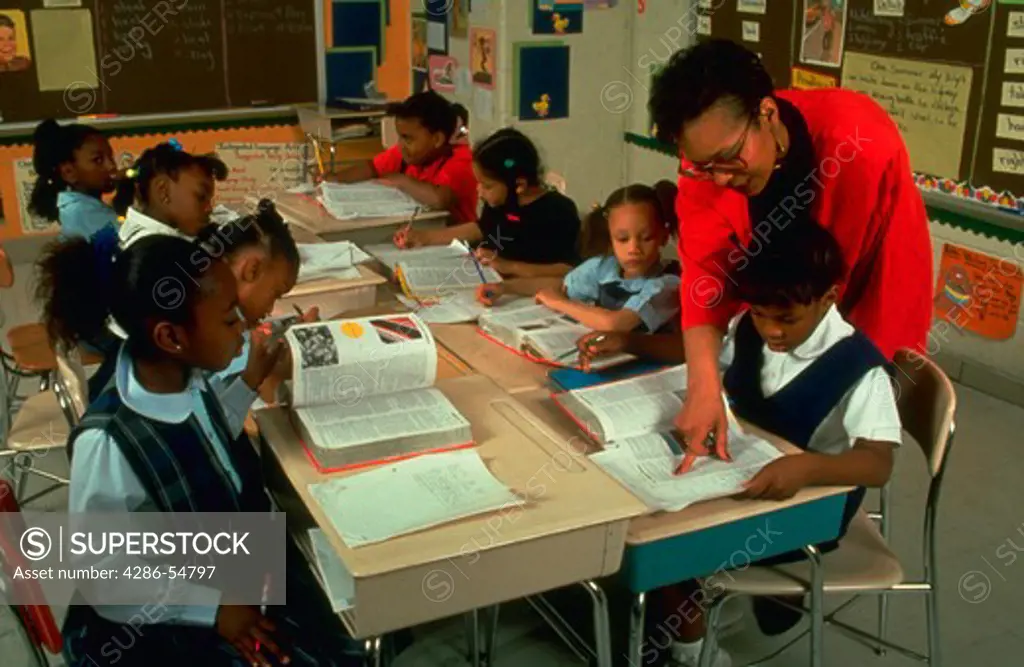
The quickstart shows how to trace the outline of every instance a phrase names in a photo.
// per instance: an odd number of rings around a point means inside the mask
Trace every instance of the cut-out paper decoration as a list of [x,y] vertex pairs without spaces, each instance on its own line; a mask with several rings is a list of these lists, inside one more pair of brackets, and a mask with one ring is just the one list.
[[417,16],[413,16],[411,24],[412,50],[411,55],[412,69],[426,70],[428,66],[428,62],[427,21],[425,17]]
[[570,73],[570,47],[560,43],[533,43],[519,43],[515,45],[515,68],[514,103],[513,108],[517,109],[519,120],[551,120],[569,117]]
[[583,29],[584,6],[582,0],[532,0],[533,5],[532,24],[532,30],[534,34],[553,34],[560,35],[581,33]]
[[800,62],[805,63],[837,68],[841,66],[843,59],[843,46],[845,29],[847,24],[847,0],[804,0],[804,5]]
[[957,0],[957,5],[948,11],[944,18],[945,24],[949,26],[955,26],[963,24],[973,16],[987,10],[992,4],[992,0]]
[[470,22],[470,6],[471,0],[448,0],[451,4],[450,11],[451,26],[450,35],[457,38],[467,38]]
[[0,73],[11,72],[18,72],[26,70],[32,65],[31,51],[29,45],[29,36],[23,11],[16,9],[0,9]]
[[952,324],[961,331],[969,331],[985,338],[1000,340],[1012,338],[1016,330],[1020,309],[1022,284],[1024,284],[1024,272],[1014,259],[990,256],[951,244],[944,244],[934,299],[934,316]]
[[497,70],[496,63],[497,46],[496,31],[492,29],[472,28],[470,32],[470,56],[471,72],[473,83],[477,86],[493,90],[495,87]]
[[447,56],[435,55],[431,55],[429,59],[429,77],[431,89],[438,92],[455,92],[456,88],[458,63],[455,58]]

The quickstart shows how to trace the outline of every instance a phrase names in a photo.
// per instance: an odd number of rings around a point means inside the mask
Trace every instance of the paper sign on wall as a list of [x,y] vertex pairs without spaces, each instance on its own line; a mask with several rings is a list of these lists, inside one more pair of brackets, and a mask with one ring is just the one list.
[[[737,11],[743,13],[766,14],[767,4],[767,0],[737,0]],[[708,0],[708,8],[710,8],[710,0]]]
[[1024,151],[1001,148],[993,148],[993,171],[1002,173],[1019,174],[1024,174]]
[[997,119],[997,127],[996,136],[1002,138],[1020,141],[1024,141],[1024,116],[999,113]]
[[791,86],[796,89],[810,89],[836,87],[838,84],[837,78],[834,76],[823,74],[807,69],[796,67],[792,68]]
[[951,323],[959,328],[989,339],[1005,340],[1014,336],[1020,311],[1021,293],[1024,274],[1017,262],[1012,259],[994,257],[946,243],[943,248],[934,303],[936,317]]
[[1018,11],[1011,11],[1008,16],[1007,35],[1009,37],[1017,38],[1024,37],[1024,12]]
[[33,29],[33,40],[35,48],[37,77],[40,91],[61,91],[73,86],[85,88],[96,88],[99,83],[96,71],[96,54],[93,38],[92,13],[86,9],[68,10],[35,10],[30,13]]
[[56,231],[59,225],[44,218],[29,213],[28,207],[32,190],[37,179],[37,175],[34,171],[31,158],[13,159],[14,178],[19,209],[19,214],[22,230],[27,234],[35,234]]
[[228,180],[217,184],[216,194],[218,203],[230,206],[244,204],[247,196],[266,197],[277,191],[293,187],[305,181],[304,145],[300,143],[274,143],[226,142],[216,144],[216,153],[229,169]]
[[905,12],[905,0],[874,0],[874,13],[876,16],[899,17],[903,17]]
[[1001,106],[1020,107],[1024,107],[1024,82],[1013,82],[1007,81],[1002,83]]
[[1024,49],[1016,48],[1006,49],[1004,70],[1006,73],[1019,74],[1024,73]]
[[749,42],[760,42],[760,23],[756,21],[742,21],[742,40]]
[[851,52],[845,58],[842,86],[869,94],[885,108],[897,124],[909,149],[913,168],[917,171],[935,176],[955,178],[959,176],[967,119],[968,100],[971,88],[972,71],[970,67],[891,58]]

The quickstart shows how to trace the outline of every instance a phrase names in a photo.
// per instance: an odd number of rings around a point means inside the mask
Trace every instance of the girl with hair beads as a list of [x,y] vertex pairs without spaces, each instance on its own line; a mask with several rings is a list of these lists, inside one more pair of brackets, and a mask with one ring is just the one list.
[[[115,377],[67,439],[71,464],[69,512],[272,512],[255,450],[241,432],[239,417],[249,406],[226,403],[211,389],[206,375],[224,368],[242,347],[244,319],[239,312],[236,281],[227,264],[214,259],[196,241],[160,235],[144,238],[120,253],[113,243],[96,247],[81,239],[53,246],[41,262],[45,318],[50,329],[68,342],[101,330],[110,315],[130,334],[118,353]],[[179,581],[169,590],[162,581],[134,581],[132,586],[152,601],[146,605],[124,605],[115,586],[80,582],[63,626],[65,660],[70,667],[90,666],[114,636],[132,636],[132,664],[268,665],[273,664],[320,665],[361,664],[330,609],[289,542],[287,581],[279,582],[294,603],[261,612],[259,606],[234,604],[231,595],[200,581]],[[227,577],[242,591],[259,590],[265,577],[232,572]],[[153,298],[171,275],[181,276],[173,299]],[[124,553],[104,559],[104,566],[114,567],[139,560]],[[265,377],[277,358],[273,350],[261,358],[260,371]],[[82,556],[79,564],[88,567],[96,556]],[[155,605],[162,613],[147,613]]]
[[454,240],[477,244],[477,256],[483,264],[491,266],[504,276],[531,278],[565,276],[578,261],[579,213],[571,199],[544,187],[539,153],[533,143],[518,130],[506,127],[479,143],[474,150],[473,169],[477,179],[479,195],[484,204],[481,220],[445,229],[400,231],[395,237],[395,244],[405,248],[429,245],[445,245]]
[[79,237],[87,239],[106,227],[115,225],[118,217],[113,208],[103,202],[102,196],[115,191],[117,172],[112,149],[106,138],[94,127],[79,124],[61,125],[49,118],[39,124],[34,133],[33,168],[38,176],[30,196],[29,211],[46,219],[60,222],[60,239]]
[[678,295],[679,277],[672,272],[673,267],[662,262],[661,252],[670,237],[674,221],[665,211],[658,189],[635,183],[615,191],[603,206],[597,207],[588,218],[588,228],[595,239],[607,239],[604,254],[590,258],[553,285],[552,278],[515,279],[499,284],[484,285],[478,288],[478,299],[486,305],[492,305],[499,295],[506,292],[524,295],[535,295],[537,302],[566,315],[595,330],[625,332],[639,330],[648,333],[660,332],[674,326],[679,310]]
[[172,139],[146,150],[126,173],[127,178],[119,184],[114,201],[114,209],[126,218],[119,232],[122,247],[126,247],[140,238],[152,234],[161,234],[192,238],[210,223],[216,181],[225,181],[228,171],[226,165],[214,155],[195,155],[184,151],[177,140]]

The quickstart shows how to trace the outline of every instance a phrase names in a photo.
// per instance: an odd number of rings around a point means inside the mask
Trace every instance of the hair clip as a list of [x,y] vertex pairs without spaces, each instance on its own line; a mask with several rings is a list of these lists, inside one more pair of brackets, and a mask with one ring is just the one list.
[[125,169],[125,176],[130,179],[135,179],[138,175],[138,169],[133,168]]
[[173,147],[176,151],[183,152],[183,147],[181,143],[175,138],[169,138],[166,143]]
[[510,158],[507,158],[503,163],[505,168],[513,168],[516,164],[514,159]]

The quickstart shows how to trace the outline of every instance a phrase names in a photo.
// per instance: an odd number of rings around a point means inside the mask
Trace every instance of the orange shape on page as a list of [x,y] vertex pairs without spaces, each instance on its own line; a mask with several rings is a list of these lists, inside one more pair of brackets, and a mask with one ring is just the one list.
[[354,339],[362,337],[364,330],[363,326],[356,322],[345,322],[341,324],[341,332],[346,336]]

